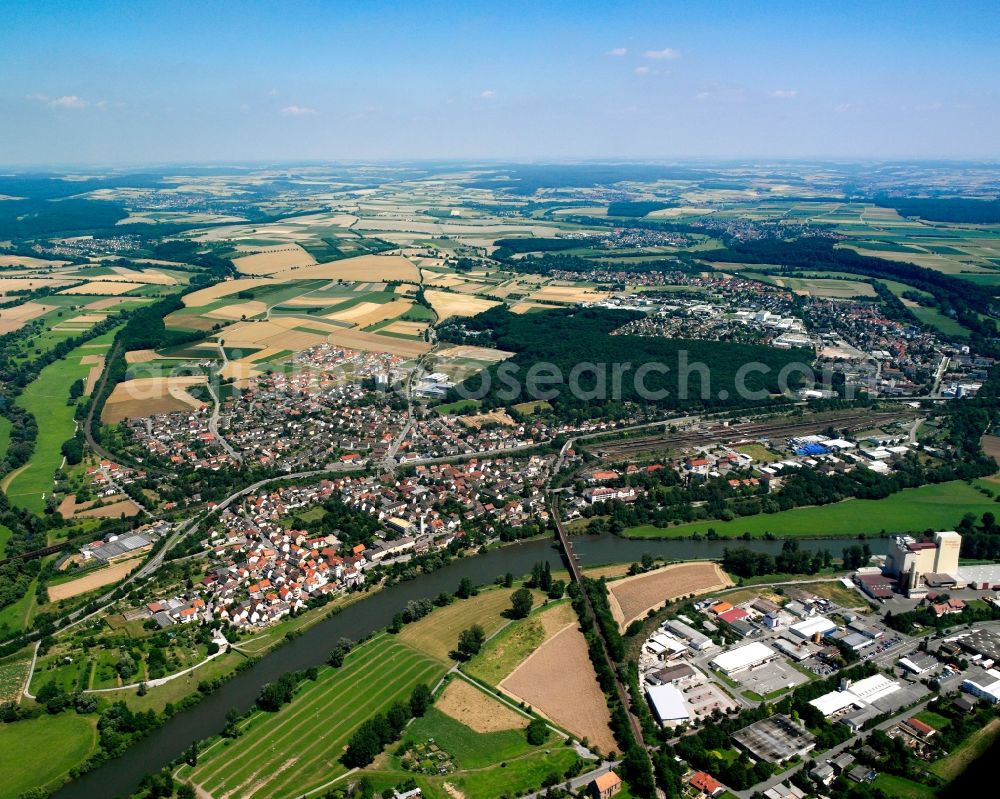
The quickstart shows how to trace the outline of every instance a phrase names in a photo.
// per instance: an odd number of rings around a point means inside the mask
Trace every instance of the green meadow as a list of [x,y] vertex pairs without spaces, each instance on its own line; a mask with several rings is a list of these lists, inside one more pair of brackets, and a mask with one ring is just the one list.
[[953,529],[966,513],[980,514],[999,510],[996,504],[962,481],[944,483],[905,490],[880,500],[865,500],[851,499],[829,505],[798,508],[777,513],[738,518],[728,522],[713,520],[695,522],[665,528],[643,525],[625,530],[623,535],[640,538],[682,538],[696,534],[705,535],[711,527],[719,536],[738,537],[748,532],[753,536],[762,536],[769,533],[779,537],[818,537],[889,533],[915,532],[930,529]]
[[28,463],[14,474],[4,488],[11,502],[40,514],[46,505],[42,496],[51,494],[53,489],[53,475],[62,462],[61,444],[75,434],[74,406],[66,405],[71,384],[78,379],[85,379],[92,366],[81,364],[82,357],[102,354],[110,345],[115,331],[109,332],[71,351],[66,357],[47,366],[39,374],[38,378],[26,387],[16,403],[33,414],[38,424],[38,435],[32,456]]
[[73,711],[54,716],[46,715],[37,718],[9,724],[0,724],[0,774],[4,775],[0,783],[0,799],[12,799],[33,788],[56,787],[71,769],[83,762],[96,746],[96,717],[79,716]]

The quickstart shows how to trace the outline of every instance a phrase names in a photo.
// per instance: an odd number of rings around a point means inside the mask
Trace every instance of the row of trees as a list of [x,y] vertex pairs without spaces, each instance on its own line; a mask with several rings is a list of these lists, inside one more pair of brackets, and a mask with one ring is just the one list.
[[362,723],[349,740],[347,747],[341,759],[347,768],[362,768],[370,764],[390,742],[398,739],[410,719],[423,716],[433,701],[432,692],[427,685],[421,683],[414,686],[407,702],[396,701],[384,714],[378,714]]

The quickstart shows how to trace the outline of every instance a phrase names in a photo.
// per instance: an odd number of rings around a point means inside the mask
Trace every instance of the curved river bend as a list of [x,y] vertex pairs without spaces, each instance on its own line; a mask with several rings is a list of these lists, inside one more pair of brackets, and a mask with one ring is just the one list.
[[[552,540],[544,539],[510,545],[479,555],[461,558],[432,573],[388,588],[349,606],[263,658],[257,665],[229,680],[193,708],[178,713],[149,736],[134,745],[126,753],[63,787],[54,794],[54,799],[92,799],[96,797],[130,796],[136,789],[142,777],[171,763],[195,741],[216,734],[224,727],[227,710],[234,707],[243,712],[252,706],[262,685],[275,680],[285,673],[324,663],[335,642],[342,637],[357,639],[387,626],[409,600],[434,597],[443,591],[454,592],[462,577],[470,577],[474,584],[485,584],[508,572],[518,575],[527,573],[536,561],[546,560],[558,568],[563,564]],[[773,554],[780,552],[782,541],[636,540],[609,536],[573,538],[574,551],[583,566],[638,561],[644,553],[676,560],[720,558],[725,546],[741,546]],[[810,550],[830,549],[836,556],[844,547],[857,543],[857,538],[801,540],[802,548]],[[886,553],[888,539],[869,539],[868,543],[876,555]]]

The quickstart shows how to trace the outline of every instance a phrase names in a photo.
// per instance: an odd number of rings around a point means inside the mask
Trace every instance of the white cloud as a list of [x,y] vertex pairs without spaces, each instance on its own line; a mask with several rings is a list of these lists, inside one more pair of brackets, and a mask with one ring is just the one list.
[[778,89],[770,93],[771,97],[783,99],[790,99],[796,97],[799,91],[792,89]]
[[87,102],[83,99],[75,95],[57,97],[49,102],[50,107],[73,109],[82,109],[87,106]]
[[636,75],[644,76],[648,75],[651,71],[648,66],[641,66],[634,69]]
[[492,99],[496,97],[496,91],[491,89],[487,89],[482,91],[479,95],[481,99]]
[[49,100],[48,96],[43,94],[37,93],[33,93],[25,96],[25,100],[32,102],[46,102]]
[[628,49],[624,47],[617,47],[608,51],[607,55],[615,57],[621,57],[627,55]]
[[290,105],[281,109],[280,113],[284,116],[307,116],[317,114],[316,109],[309,107],[294,105]]
[[671,60],[681,58],[681,53],[680,52],[671,48],[665,48],[661,50],[648,50],[643,54],[647,58],[658,60]]
[[711,92],[706,91],[702,91],[695,94],[695,99],[702,101],[710,99],[712,95]]
[[835,106],[833,110],[838,113],[844,113],[856,110],[860,107],[856,104],[848,102],[844,102],[839,104]]
[[276,88],[272,88],[267,92],[268,96],[274,97],[278,95],[278,91]]

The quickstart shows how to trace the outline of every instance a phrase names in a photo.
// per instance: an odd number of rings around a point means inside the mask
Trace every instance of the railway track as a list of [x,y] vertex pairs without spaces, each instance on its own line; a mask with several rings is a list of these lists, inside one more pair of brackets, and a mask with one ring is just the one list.
[[890,421],[895,421],[906,417],[897,413],[855,413],[824,418],[814,417],[793,424],[788,420],[777,420],[725,426],[717,425],[694,432],[680,431],[618,442],[604,442],[585,446],[596,454],[610,458],[626,456],[655,449],[678,448],[700,444],[711,444],[748,438],[754,439],[776,437],[788,438],[815,432],[819,428],[832,424],[839,428],[855,431]]

